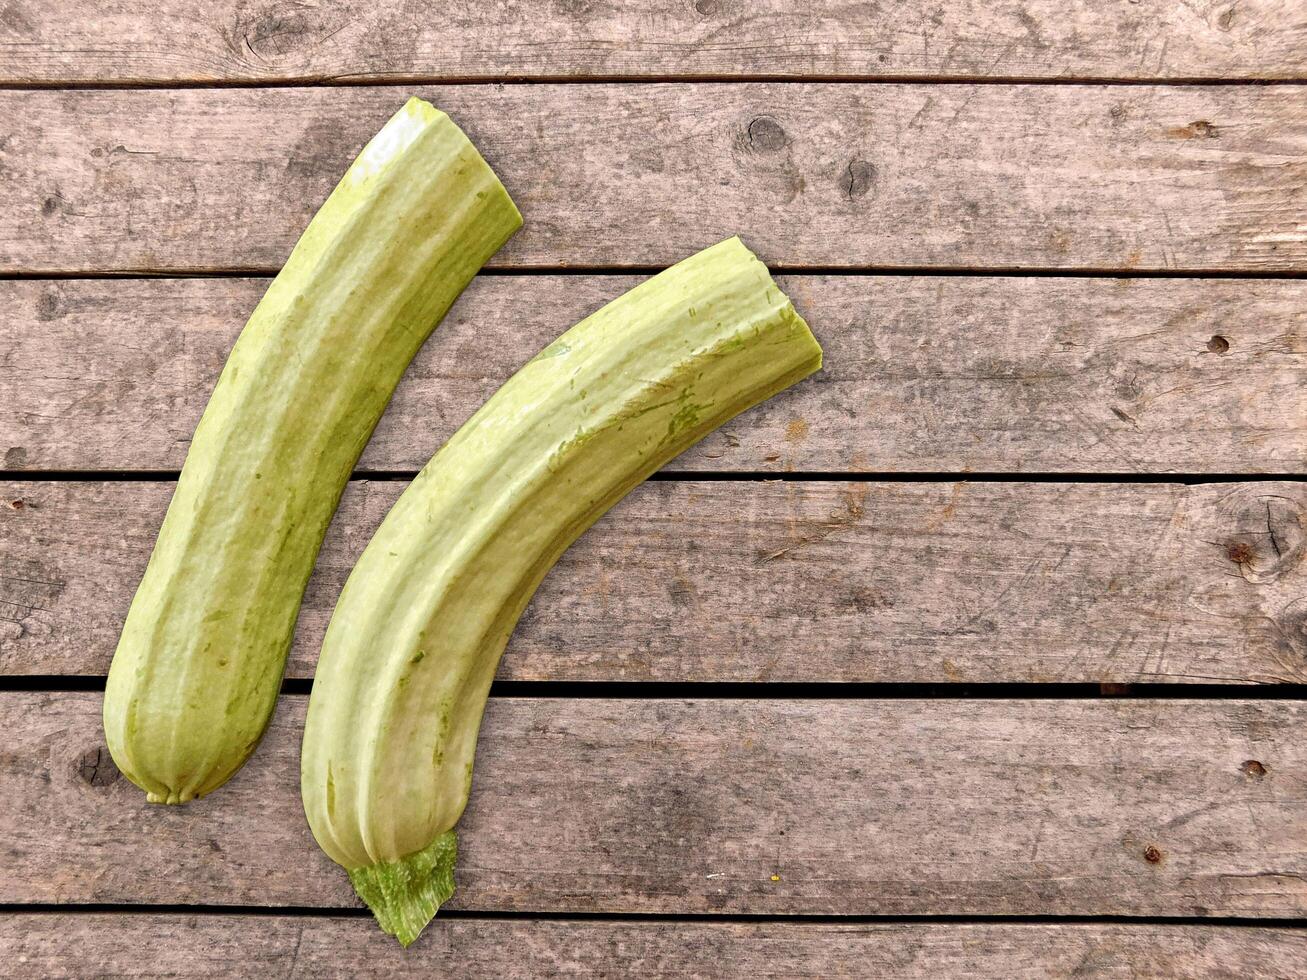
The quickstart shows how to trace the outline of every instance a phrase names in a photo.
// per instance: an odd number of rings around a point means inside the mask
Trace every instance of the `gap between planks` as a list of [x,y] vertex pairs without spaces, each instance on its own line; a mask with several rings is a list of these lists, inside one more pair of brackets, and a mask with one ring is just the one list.
[[[1307,929],[1307,917],[1262,917],[1167,915],[971,914],[859,914],[667,912],[534,911],[530,910],[492,911],[456,908],[439,910],[440,920],[528,922],[663,923],[745,924],[874,925],[937,925],[1090,926],[1099,925],[1142,926],[1146,925],[1238,929]],[[231,904],[89,903],[0,903],[0,915],[55,916],[90,916],[108,914],[149,916],[186,915],[238,918],[242,917],[340,919],[373,919],[373,913],[367,907],[319,907],[303,905],[270,906]]]
[[[917,700],[922,699],[984,701],[1007,700],[1178,700],[1193,701],[1248,700],[1254,693],[1258,700],[1307,701],[1307,683],[1263,684],[1252,692],[1247,684],[1209,684],[1018,682],[969,683],[903,682],[773,682],[581,681],[499,680],[491,686],[490,697],[500,699],[681,700],[685,699],[818,701]],[[0,691],[59,692],[103,692],[106,678],[102,675],[0,675]],[[311,693],[313,678],[288,678],[282,682],[281,695],[306,696]]]
[[[652,473],[647,482],[827,483],[832,482],[862,483],[1085,484],[1133,484],[1198,485],[1240,482],[1307,482],[1307,473],[1148,473],[1114,472],[1102,473],[929,471],[881,472],[797,471],[689,471],[668,470]],[[181,474],[179,470],[97,470],[93,469],[9,470],[0,467],[0,480],[20,482],[121,482],[175,483]],[[357,470],[350,475],[352,481],[409,482],[416,477],[418,470]]]
[[[1293,281],[1307,279],[1307,270],[1201,269],[1121,267],[1097,267],[957,266],[941,265],[919,266],[803,266],[772,264],[767,267],[773,276],[837,276],[849,278],[902,277],[1046,279],[1167,280],[1212,280]],[[281,267],[261,267],[203,267],[156,270],[147,269],[87,270],[65,269],[0,269],[0,282],[164,280],[273,278]],[[577,265],[529,265],[481,268],[478,277],[594,277],[653,276],[668,269],[669,265]]]
[[[1307,481],[1307,473],[976,473],[971,471],[882,473],[872,472],[847,473],[831,470],[820,473],[761,470],[728,470],[724,472],[669,469],[650,474],[647,482],[658,483],[1175,483],[1184,486],[1200,486],[1206,483],[1274,483]],[[36,482],[176,483],[181,472],[175,469],[0,469],[0,481]],[[418,475],[417,469],[359,469],[350,474],[350,480],[407,483]]]
[[1226,78],[1215,76],[1160,78],[1116,76],[1060,78],[1033,76],[994,77],[979,75],[794,75],[758,73],[745,75],[550,75],[487,77],[420,74],[367,77],[327,76],[295,79],[159,80],[144,79],[118,80],[0,81],[0,91],[87,91],[275,89],[317,88],[360,88],[411,85],[455,87],[489,85],[499,86],[542,85],[655,85],[806,84],[880,86],[924,85],[939,86],[1152,87],[1157,88],[1182,88],[1269,87],[1307,84],[1307,75]]
[[[1307,270],[1281,269],[1201,269],[1119,267],[1035,268],[1024,265],[781,265],[773,263],[766,268],[774,276],[838,276],[853,278],[935,276],[942,278],[998,278],[1064,280],[1208,280],[1290,281],[1307,279]],[[282,268],[269,267],[206,267],[163,269],[0,269],[0,282],[145,280],[245,280],[249,278],[273,278]],[[476,276],[493,277],[587,277],[656,276],[670,265],[516,265],[507,268],[483,267]]]

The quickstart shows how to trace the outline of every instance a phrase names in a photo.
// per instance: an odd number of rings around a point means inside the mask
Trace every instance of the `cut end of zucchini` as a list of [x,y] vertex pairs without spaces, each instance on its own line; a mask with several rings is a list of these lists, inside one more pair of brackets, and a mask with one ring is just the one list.
[[383,932],[395,936],[405,948],[414,942],[439,909],[454,894],[455,884],[453,874],[457,853],[457,832],[450,829],[422,850],[396,861],[379,863],[348,871],[349,877],[357,894],[373,912]]

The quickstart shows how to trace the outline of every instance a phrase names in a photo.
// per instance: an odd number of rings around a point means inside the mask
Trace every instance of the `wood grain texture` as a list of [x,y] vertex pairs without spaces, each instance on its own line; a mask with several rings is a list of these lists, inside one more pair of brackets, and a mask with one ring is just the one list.
[[[1287,701],[834,701],[492,699],[480,740],[472,800],[460,824],[459,888],[451,907],[492,911],[696,913],[1166,915],[1292,918],[1307,910],[1307,703]],[[6,733],[0,784],[7,855],[0,902],[123,902],[335,907],[356,905],[347,877],[312,842],[299,797],[299,743],[306,698],[286,697],[252,763],[212,797],[184,807],[154,807],[108,763],[102,740],[100,693],[0,693],[0,725]]]
[[800,6],[780,0],[661,0],[636,6],[603,0],[555,0],[526,7],[511,1],[377,4],[357,0],[328,4],[121,0],[90,12],[66,1],[8,0],[0,14],[0,82],[28,83],[454,79],[699,76],[902,76],[1014,78],[1301,78],[1307,57],[1307,20],[1294,0],[1255,0],[1150,6],[1033,0],[1012,7],[960,0],[941,5],[916,1],[887,7],[841,0],[815,0]]
[[87,976],[140,977],[323,978],[456,976],[470,980],[518,980],[547,977],[738,978],[924,978],[953,977],[1034,980],[1050,977],[1203,977],[1207,978],[1288,977],[1296,974],[1307,957],[1307,933],[1288,929],[1138,925],[997,925],[745,923],[480,919],[438,918],[407,952],[379,931],[370,918],[334,916],[104,914],[13,914],[0,917],[0,977],[80,980]]
[[493,261],[499,268],[580,265],[612,267],[666,265],[737,232],[769,263],[792,267],[936,267],[1304,271],[1307,267],[1307,88],[1302,86],[1156,87],[761,84],[549,85],[117,91],[6,91],[0,94],[0,117],[9,119],[0,160],[0,271],[274,270],[360,147],[410,93],[425,96],[454,115],[494,166],[526,217],[526,226]]
[[[1081,472],[1307,472],[1307,282],[1250,280],[799,276],[780,277],[825,347],[825,371],[727,426],[671,464],[675,470]],[[234,339],[268,280],[166,279],[162,280],[0,281],[0,467],[5,469],[180,470],[193,430]],[[360,464],[370,470],[416,470],[499,385],[561,331],[641,280],[630,276],[492,276],[477,279],[411,366]]]
[[[1307,486],[1300,484],[1165,485],[708,483],[655,482],[642,486],[574,546],[544,582],[510,643],[499,677],[516,680],[677,681],[1076,682],[1307,682]],[[104,674],[173,487],[169,484],[0,483],[0,674]],[[290,676],[311,677],[323,633],[346,575],[403,484],[351,484],[328,536],[304,602],[289,665]]]

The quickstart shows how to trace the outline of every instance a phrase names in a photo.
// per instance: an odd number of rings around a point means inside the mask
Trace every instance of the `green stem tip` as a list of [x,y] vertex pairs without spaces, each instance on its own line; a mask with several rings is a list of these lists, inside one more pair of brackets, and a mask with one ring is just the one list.
[[452,829],[438,837],[424,849],[395,861],[383,862],[351,870],[347,873],[356,892],[372,911],[382,929],[407,947],[415,941],[443,903],[451,897],[455,889],[453,873],[457,854],[457,833]]

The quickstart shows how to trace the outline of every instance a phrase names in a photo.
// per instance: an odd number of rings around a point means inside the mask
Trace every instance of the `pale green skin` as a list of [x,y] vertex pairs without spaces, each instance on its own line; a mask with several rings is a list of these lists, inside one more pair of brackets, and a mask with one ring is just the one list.
[[155,802],[182,803],[217,788],[239,769],[259,741],[275,703],[304,588],[342,489],[407,364],[473,275],[521,224],[521,217],[491,169],[448,116],[413,98],[371,140],[313,219],[236,342],[195,433],[178,485],[113,658],[105,693],[104,722],[108,747],[118,767]]
[[[344,867],[385,928],[410,943],[452,890],[453,831],[468,799],[479,725],[497,663],[516,622],[544,575],[574,539],[639,482],[720,424],[820,368],[821,348],[765,268],[738,239],[730,239],[693,256],[632,290],[569,330],[513,376],[441,449],[394,505],[349,577],[326,634],[308,710],[302,759],[302,794],[310,825],[323,850]],[[444,859],[432,862],[432,843]]]

